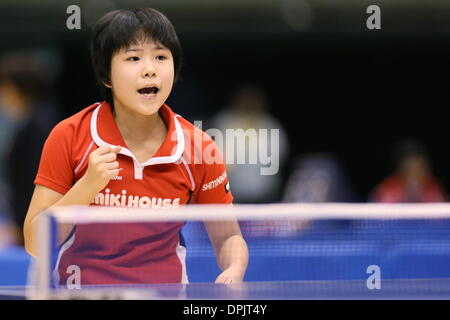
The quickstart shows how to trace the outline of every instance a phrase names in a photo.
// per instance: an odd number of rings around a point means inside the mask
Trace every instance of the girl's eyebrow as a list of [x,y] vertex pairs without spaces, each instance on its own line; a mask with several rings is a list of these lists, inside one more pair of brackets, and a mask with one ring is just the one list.
[[143,49],[135,48],[130,48],[128,49],[124,52],[137,51],[143,51]]
[[[138,48],[133,47],[129,48],[125,51],[126,53],[131,51],[135,52],[142,51],[144,50],[142,48]],[[156,50],[168,50],[167,48],[163,46],[158,44],[159,45],[156,45],[151,49]]]

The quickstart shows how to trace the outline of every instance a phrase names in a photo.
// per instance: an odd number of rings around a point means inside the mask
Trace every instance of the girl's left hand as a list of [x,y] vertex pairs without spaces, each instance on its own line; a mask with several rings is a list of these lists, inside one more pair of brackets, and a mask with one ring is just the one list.
[[222,283],[226,284],[235,283],[241,283],[243,280],[243,276],[241,272],[230,267],[225,270],[216,278],[215,283]]

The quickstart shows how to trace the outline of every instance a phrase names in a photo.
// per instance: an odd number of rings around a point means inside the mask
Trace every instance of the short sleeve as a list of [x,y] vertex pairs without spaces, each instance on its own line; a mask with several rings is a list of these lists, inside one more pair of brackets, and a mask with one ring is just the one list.
[[211,140],[209,144],[204,147],[204,154],[206,154],[206,159],[204,156],[202,163],[197,166],[201,166],[199,171],[201,172],[200,183],[197,188],[193,198],[193,203],[202,204],[229,204],[233,202],[233,197],[231,191],[230,184],[228,180],[226,169],[222,156],[214,141]]
[[34,182],[36,184],[42,185],[60,193],[63,194],[67,193],[73,185],[74,178],[73,171],[73,161],[71,158],[71,150],[72,130],[68,126],[61,122],[51,131],[44,145],[36,178]]

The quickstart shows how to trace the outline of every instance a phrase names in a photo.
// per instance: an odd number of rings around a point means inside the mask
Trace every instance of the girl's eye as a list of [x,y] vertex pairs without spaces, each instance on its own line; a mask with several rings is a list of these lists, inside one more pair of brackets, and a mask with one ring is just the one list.
[[126,60],[130,61],[137,61],[140,59],[137,57],[131,57]]
[[166,56],[160,55],[161,56],[157,56],[156,59],[159,60],[165,60],[168,58]]

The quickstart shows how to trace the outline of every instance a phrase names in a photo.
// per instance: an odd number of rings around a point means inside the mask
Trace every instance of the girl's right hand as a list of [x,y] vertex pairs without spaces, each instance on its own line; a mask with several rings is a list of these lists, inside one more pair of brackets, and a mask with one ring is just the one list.
[[89,159],[88,168],[83,178],[89,187],[89,188],[93,188],[93,191],[98,192],[105,188],[106,186],[113,177],[117,176],[122,169],[119,169],[119,163],[120,162],[116,161],[117,157],[117,153],[119,153],[122,147],[118,146],[112,148],[107,145],[105,145],[98,148],[90,154]]

